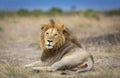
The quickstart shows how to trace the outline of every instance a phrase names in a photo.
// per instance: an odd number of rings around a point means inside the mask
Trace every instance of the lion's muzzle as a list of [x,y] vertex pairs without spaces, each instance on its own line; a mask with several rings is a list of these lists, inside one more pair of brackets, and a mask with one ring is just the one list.
[[53,41],[49,39],[48,39],[45,47],[49,49],[53,48],[52,43]]

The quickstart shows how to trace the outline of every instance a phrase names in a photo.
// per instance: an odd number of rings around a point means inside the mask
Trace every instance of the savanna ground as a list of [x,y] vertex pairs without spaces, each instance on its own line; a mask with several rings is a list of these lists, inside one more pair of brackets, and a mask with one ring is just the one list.
[[36,73],[31,70],[32,69],[27,69],[23,68],[23,65],[28,64],[37,60],[39,60],[40,52],[39,45],[40,25],[47,22],[52,17],[7,17],[3,19],[0,19],[0,78],[67,78],[115,78],[119,78],[120,76],[120,17],[118,16],[108,16],[100,15],[100,20],[98,20],[91,18],[87,18],[83,16],[73,15],[69,16],[57,16],[53,17],[61,22],[73,32],[78,38],[83,47],[83,49],[85,49],[93,55],[94,59],[95,62],[94,67],[91,71],[75,74],[74,72],[70,71],[66,71],[46,72],[42,72]]

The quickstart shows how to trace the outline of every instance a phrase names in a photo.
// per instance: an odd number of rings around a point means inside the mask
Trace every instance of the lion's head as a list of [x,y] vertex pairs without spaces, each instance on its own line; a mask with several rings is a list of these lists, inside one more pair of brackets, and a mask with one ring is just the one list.
[[65,37],[62,32],[55,28],[50,28],[47,30],[46,31],[44,34],[44,38],[45,46],[46,49],[51,49],[57,47],[55,46],[59,46],[62,45],[65,41]]
[[42,51],[43,52],[44,52],[51,49],[56,49],[60,48],[63,44],[65,44],[66,41],[69,40],[73,42],[79,46],[81,45],[79,44],[78,43],[75,37],[76,36],[73,36],[71,32],[62,24],[54,21],[55,20],[50,20],[50,22],[42,25],[41,28],[41,35],[40,33],[41,37],[40,35],[41,39],[40,37],[41,44],[40,42],[40,47]]

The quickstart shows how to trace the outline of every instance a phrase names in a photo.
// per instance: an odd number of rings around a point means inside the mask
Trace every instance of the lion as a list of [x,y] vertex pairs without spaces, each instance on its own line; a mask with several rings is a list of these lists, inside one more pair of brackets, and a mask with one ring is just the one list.
[[24,66],[27,67],[33,67],[33,70],[45,71],[49,71],[66,70],[73,70],[78,73],[81,72],[88,71],[92,69],[93,67],[94,62],[93,57],[90,53],[85,51],[84,49],[83,51],[81,44],[79,43],[78,42],[77,38],[73,35],[71,31],[62,24],[58,22],[57,22],[52,19],[49,23],[44,24],[41,26],[40,41],[40,46],[41,52],[40,61],[37,61],[33,63],[26,65]]

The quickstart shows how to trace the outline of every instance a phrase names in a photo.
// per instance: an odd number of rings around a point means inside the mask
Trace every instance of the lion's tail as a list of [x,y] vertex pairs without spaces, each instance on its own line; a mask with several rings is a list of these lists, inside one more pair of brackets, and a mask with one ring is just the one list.
[[92,69],[94,62],[93,56],[90,56],[88,59],[87,66],[85,68],[79,69],[76,71],[76,73],[88,71]]

